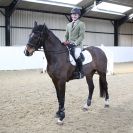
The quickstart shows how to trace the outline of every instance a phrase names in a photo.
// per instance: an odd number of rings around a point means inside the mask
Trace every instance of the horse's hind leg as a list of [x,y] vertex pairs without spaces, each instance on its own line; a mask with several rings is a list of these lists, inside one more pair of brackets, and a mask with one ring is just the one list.
[[108,86],[106,78],[106,73],[99,73],[99,77],[100,75],[99,79],[100,91],[100,95],[101,97],[105,97],[105,107],[109,107],[109,97],[108,90]]
[[87,76],[86,75],[86,80],[88,85],[89,93],[88,97],[87,102],[84,106],[83,109],[84,111],[88,110],[88,109],[91,104],[92,97],[94,89],[93,77],[94,73],[91,74],[93,75]]

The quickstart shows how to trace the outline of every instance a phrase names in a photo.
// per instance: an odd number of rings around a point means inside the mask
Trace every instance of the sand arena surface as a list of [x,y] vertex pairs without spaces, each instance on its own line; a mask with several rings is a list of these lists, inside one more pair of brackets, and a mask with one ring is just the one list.
[[56,110],[57,112],[58,105],[55,90],[53,84],[51,80],[47,74],[40,74],[40,70],[25,70],[21,71],[0,71],[0,133],[71,133],[129,133],[133,133],[133,73],[121,74],[116,74],[111,76],[107,76],[110,98],[110,108],[104,108],[104,99],[99,98],[99,87],[98,78],[97,74],[94,78],[95,87],[92,104],[88,112],[82,112],[82,107],[86,101],[88,94],[88,90],[85,78],[81,80],[77,80],[71,81],[67,83],[65,108],[66,116],[63,127],[56,124],[56,120],[54,117]]

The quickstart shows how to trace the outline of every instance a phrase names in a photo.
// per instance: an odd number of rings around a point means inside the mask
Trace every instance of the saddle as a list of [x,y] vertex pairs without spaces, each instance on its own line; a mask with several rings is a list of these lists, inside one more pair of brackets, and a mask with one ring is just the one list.
[[[80,57],[82,61],[83,66],[84,65],[90,63],[92,60],[92,56],[90,52],[87,50],[86,49],[82,50],[82,52],[80,53]],[[74,54],[74,52],[69,50],[68,48],[69,54],[68,61],[74,66],[76,66],[76,61],[74,60],[76,60],[73,54]]]
[[73,73],[73,77],[72,75],[73,79],[80,79],[84,77],[83,65],[84,65],[91,62],[92,61],[92,57],[89,51],[85,49],[84,49],[81,51],[80,49],[76,49],[75,51],[75,48],[76,46],[72,44],[68,44],[70,45],[67,45],[67,48],[69,52],[69,56],[68,60],[71,64],[75,66],[75,71]]
[[[90,52],[88,50],[84,49],[83,49],[80,55],[80,56],[82,60],[83,65],[90,63],[92,60],[92,56]],[[75,45],[71,44],[67,45],[68,46],[65,45],[67,48],[69,52],[68,62],[69,62],[74,66],[76,66],[76,63],[74,54],[75,50],[74,52],[74,47],[77,47]],[[64,45],[64,43],[61,44]]]
[[[69,52],[76,62],[75,53],[75,48],[76,46],[72,44],[70,44],[66,47],[68,47]],[[82,52],[79,54],[79,58],[80,58],[82,62],[86,59],[85,58]],[[84,50],[85,49],[81,50],[84,51]]]

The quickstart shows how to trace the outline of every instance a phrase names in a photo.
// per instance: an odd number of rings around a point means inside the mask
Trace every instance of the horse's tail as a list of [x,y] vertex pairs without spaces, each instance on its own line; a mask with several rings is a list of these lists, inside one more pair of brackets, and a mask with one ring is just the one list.
[[107,91],[108,88],[107,87],[106,74],[104,75],[100,75],[99,80],[100,93],[100,97],[105,97],[105,95]]

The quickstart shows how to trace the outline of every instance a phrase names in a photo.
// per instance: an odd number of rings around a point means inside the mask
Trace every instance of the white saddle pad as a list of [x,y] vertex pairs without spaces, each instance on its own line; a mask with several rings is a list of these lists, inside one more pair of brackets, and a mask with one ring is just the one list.
[[[88,50],[83,50],[85,51],[82,51],[83,56],[84,55],[85,60],[83,61],[83,65],[90,63],[92,61],[92,57],[89,51]],[[70,63],[75,66],[76,66],[76,63],[74,59],[70,53],[69,57],[70,59]]]

